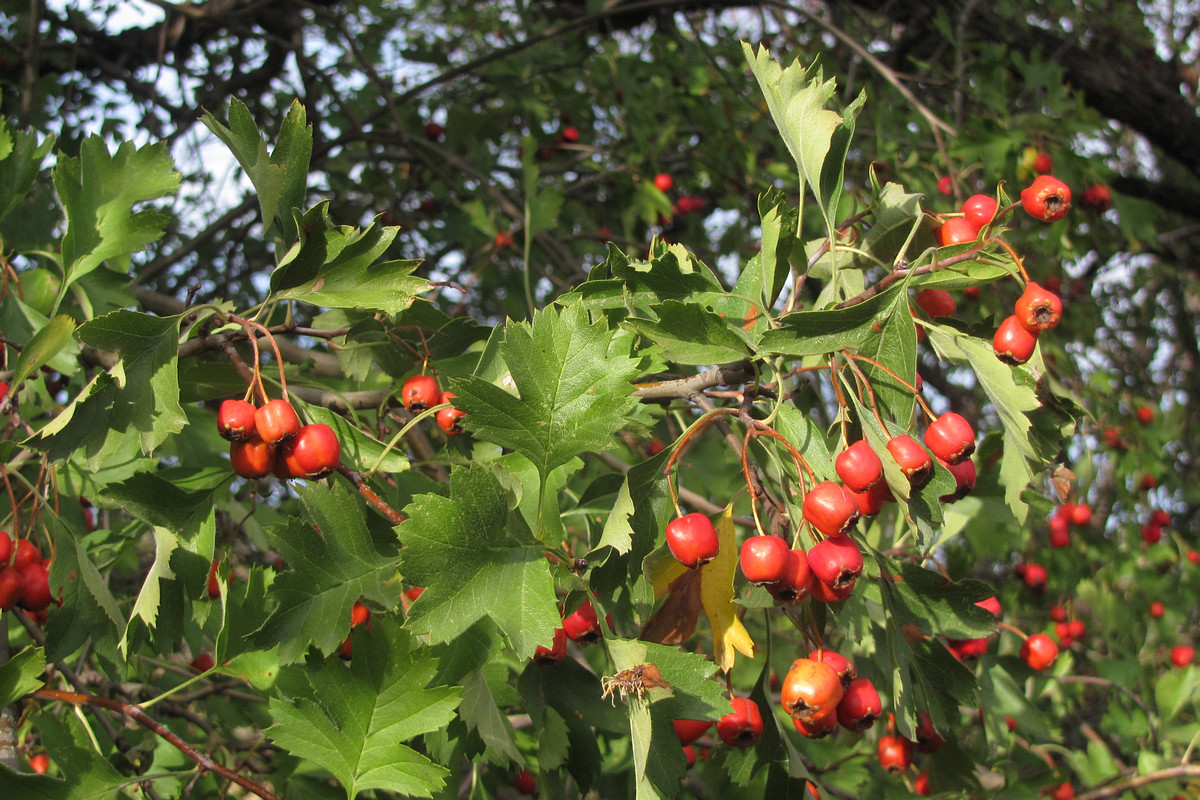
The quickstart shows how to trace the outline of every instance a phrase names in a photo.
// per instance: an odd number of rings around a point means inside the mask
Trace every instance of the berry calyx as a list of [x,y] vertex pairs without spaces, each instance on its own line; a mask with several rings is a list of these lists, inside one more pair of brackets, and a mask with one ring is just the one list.
[[930,455],[917,441],[907,434],[902,434],[890,439],[886,446],[895,461],[914,489],[923,485],[931,478],[933,472],[933,462]]
[[779,580],[786,568],[790,550],[788,543],[782,537],[771,535],[760,535],[748,538],[742,545],[739,556],[740,567],[747,580],[755,584],[765,584]]
[[998,209],[998,201],[993,197],[981,194],[976,194],[966,199],[961,206],[963,216],[974,228],[977,232],[993,220]]
[[854,493],[862,493],[869,490],[880,482],[883,476],[883,468],[881,460],[866,440],[859,440],[849,446],[838,455],[835,462],[835,468],[839,477],[847,489]]
[[1042,670],[1047,668],[1053,664],[1057,658],[1059,650],[1053,639],[1049,635],[1042,633],[1032,634],[1027,638],[1020,649],[1020,656],[1031,669]]
[[794,661],[782,684],[781,701],[784,711],[794,718],[810,723],[836,714],[837,708],[844,695],[844,690],[837,672],[825,662],[802,658]]
[[[459,423],[467,413],[452,406],[438,411],[435,416],[436,423],[445,434],[452,436],[460,435],[464,432]],[[456,396],[453,392],[443,391],[439,399],[440,403],[450,403]]]
[[851,492],[841,485],[826,480],[813,487],[805,496],[803,503],[803,517],[824,536],[837,536],[846,533],[853,528],[860,516],[859,510]]
[[742,748],[753,746],[761,736],[763,728],[763,722],[758,704],[748,698],[734,697],[731,701],[732,711],[721,718],[717,723],[718,736],[728,745]]
[[1031,332],[1036,333],[1056,327],[1061,320],[1063,305],[1058,295],[1044,288],[1034,281],[1029,281],[1014,307],[1014,313],[1021,325]]
[[877,754],[880,765],[890,773],[899,773],[907,771],[911,764],[912,756],[912,745],[908,740],[896,735],[889,734],[880,738],[877,747]]
[[975,433],[969,422],[956,412],[946,412],[930,423],[925,434],[925,444],[935,456],[951,465],[958,464],[969,458],[975,449]]
[[248,438],[255,434],[255,421],[256,409],[253,404],[245,400],[235,399],[228,399],[223,401],[218,411],[217,424],[219,435],[229,441],[236,441]]
[[852,586],[862,572],[864,560],[861,550],[854,540],[846,536],[836,536],[825,539],[812,547],[808,553],[808,562],[813,575],[820,581],[836,591],[840,591]]
[[994,336],[993,343],[994,353],[1000,361],[1014,366],[1024,364],[1030,360],[1036,347],[1037,339],[1037,333],[1029,330],[1016,315],[1011,315],[1002,321]]
[[860,678],[851,682],[844,692],[843,696],[836,709],[838,723],[848,730],[860,733],[870,728],[882,713],[880,697],[875,687],[868,679]]
[[401,400],[406,410],[412,413],[416,413],[438,404],[440,392],[436,379],[430,375],[414,375],[405,381],[401,390]]
[[1062,219],[1071,209],[1071,190],[1064,182],[1050,175],[1038,175],[1031,185],[1021,191],[1021,203],[1024,210],[1031,216],[1043,222],[1052,222]]
[[328,425],[321,422],[303,426],[293,439],[287,442],[281,454],[291,475],[297,478],[318,479],[330,473],[341,463],[341,448],[336,432]]
[[707,516],[699,512],[694,512],[675,519],[667,525],[665,536],[668,547],[675,558],[686,567],[694,568],[710,561],[717,556],[719,548],[719,539],[711,522]]
[[914,299],[918,307],[932,317],[942,317],[954,315],[956,309],[956,302],[953,297],[948,291],[941,289],[925,289],[916,293]]
[[268,445],[276,445],[296,435],[301,427],[299,417],[290,403],[280,397],[269,401],[255,411],[255,428],[259,438]]

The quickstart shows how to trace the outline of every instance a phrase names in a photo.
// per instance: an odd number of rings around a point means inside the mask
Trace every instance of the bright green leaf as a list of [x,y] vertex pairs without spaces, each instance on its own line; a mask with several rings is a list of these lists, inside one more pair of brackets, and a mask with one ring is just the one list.
[[0,666],[0,703],[6,706],[45,685],[42,676],[46,666],[46,656],[42,647],[28,646],[11,657],[7,662]]

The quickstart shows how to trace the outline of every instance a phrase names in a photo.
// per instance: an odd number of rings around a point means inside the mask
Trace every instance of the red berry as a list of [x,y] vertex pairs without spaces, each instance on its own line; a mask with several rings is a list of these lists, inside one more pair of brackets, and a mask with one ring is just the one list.
[[568,126],[561,131],[561,138],[568,143],[577,143],[580,138],[579,130],[573,126]]
[[566,647],[567,635],[564,627],[557,627],[554,632],[551,647],[547,648],[541,644],[537,646],[533,657],[534,661],[542,664],[557,663],[563,661],[566,656]]
[[1150,519],[1151,524],[1163,527],[1169,526],[1171,522],[1171,518],[1169,513],[1162,509],[1155,509],[1152,513]]
[[1077,503],[1072,506],[1070,517],[1072,523],[1078,526],[1085,526],[1089,524],[1092,518],[1092,511],[1089,505],[1085,503]]
[[1027,638],[1020,649],[1020,656],[1028,666],[1035,670],[1042,670],[1052,665],[1057,658],[1059,649],[1051,637],[1043,633],[1037,633]]
[[961,208],[964,217],[977,232],[993,220],[998,209],[998,203],[996,199],[988,195],[976,194],[964,201]]
[[230,441],[235,441],[251,437],[255,434],[255,422],[256,410],[253,404],[245,400],[235,399],[228,399],[223,401],[218,412],[217,424],[219,435]]
[[1056,605],[1050,609],[1050,616],[1051,620],[1057,623],[1066,622],[1068,615],[1067,609],[1060,605]]
[[911,484],[915,488],[923,485],[931,478],[933,471],[933,463],[930,454],[908,434],[901,434],[891,439],[887,444],[887,449]]
[[1194,565],[1200,564],[1200,552],[1193,550],[1189,550],[1186,555],[1187,559]]
[[1027,586],[1035,592],[1040,593],[1045,589],[1048,578],[1047,570],[1041,565],[1034,563],[1029,563],[1024,565],[1024,580]]
[[405,381],[401,390],[401,399],[405,409],[411,413],[415,413],[438,404],[440,392],[436,379],[430,375],[414,375]]
[[1056,327],[1061,320],[1063,305],[1058,295],[1042,287],[1034,281],[1030,281],[1014,306],[1014,313],[1021,325],[1031,332],[1036,333]]
[[958,464],[950,464],[939,458],[939,463],[949,471],[955,479],[956,483],[955,490],[950,494],[938,497],[940,501],[946,503],[956,502],[964,497],[972,491],[976,483],[977,477],[976,466],[969,458]]
[[948,291],[940,289],[927,289],[917,292],[914,299],[917,305],[931,317],[942,317],[954,315],[956,309],[956,302]]
[[969,221],[962,217],[952,217],[945,220],[936,231],[936,238],[939,246],[944,247],[958,244],[974,242],[977,238],[979,232]]
[[276,447],[265,442],[256,436],[248,439],[232,442],[230,446],[230,460],[233,471],[240,476],[246,478],[261,478],[271,473],[276,463],[277,453]]
[[1062,549],[1070,546],[1070,535],[1069,528],[1064,524],[1056,524],[1056,520],[1052,519],[1051,522],[1048,537],[1048,542],[1051,547],[1057,549]]
[[931,790],[928,771],[921,771],[913,783],[914,792],[920,796],[927,796],[931,795]]
[[865,492],[853,493],[854,497],[862,516],[874,516],[880,512],[885,504],[894,500],[890,488],[885,481],[879,480],[872,488]]
[[1152,618],[1157,619],[1161,619],[1165,613],[1165,607],[1163,603],[1159,601],[1152,601],[1149,607],[1149,613]]
[[217,558],[211,562],[207,585],[207,594],[210,599],[219,599],[220,595],[220,584],[218,570],[220,562]]
[[1161,526],[1150,523],[1142,526],[1140,533],[1143,541],[1149,544],[1154,544],[1161,541],[1163,535]]
[[514,789],[523,794],[532,796],[537,793],[537,783],[535,778],[530,770],[526,768],[516,775],[513,780],[512,785]]
[[834,536],[825,539],[812,547],[808,553],[808,561],[810,569],[815,577],[835,590],[841,590],[852,586],[862,572],[864,560],[861,550],[854,540],[846,536]]
[[994,597],[994,596],[978,602],[975,605],[989,611],[998,617],[1002,615],[1002,608],[998,598]]
[[659,173],[654,177],[653,182],[654,186],[662,192],[668,192],[673,186],[673,179],[669,174],[663,173]]
[[671,521],[667,526],[665,536],[667,544],[673,556],[686,567],[693,568],[709,562],[718,555],[719,543],[717,534],[709,518],[700,512],[693,512]]
[[855,732],[862,732],[872,726],[882,713],[880,697],[875,687],[868,679],[860,678],[853,681],[845,690],[836,710],[837,721],[846,729]]
[[1153,409],[1145,405],[1141,405],[1136,410],[1136,415],[1138,422],[1144,426],[1152,424],[1155,415]]
[[1025,211],[1036,219],[1045,222],[1052,222],[1062,219],[1071,208],[1071,192],[1069,187],[1060,180],[1052,176],[1043,174],[1038,176],[1031,185],[1021,192],[1021,204]]
[[839,478],[852,493],[861,493],[867,491],[879,483],[883,475],[883,468],[881,460],[866,440],[859,440],[849,446],[836,457],[835,466]]
[[1049,796],[1054,800],[1070,800],[1077,797],[1073,786],[1070,782],[1063,782],[1051,792]]
[[277,397],[255,411],[255,428],[260,439],[270,445],[276,445],[296,435],[300,429],[299,417],[289,402]]
[[192,671],[198,674],[206,672],[212,669],[215,665],[215,660],[212,654],[207,652],[202,652],[190,662],[189,667]]
[[753,700],[735,696],[731,701],[732,711],[721,718],[717,723],[717,730],[720,737],[727,745],[738,747],[749,747],[754,745],[762,734],[763,723],[759,707]]
[[286,444],[281,453],[292,476],[297,478],[318,479],[330,473],[341,463],[341,447],[336,433],[329,425],[322,423],[314,423],[302,427],[293,439]]
[[777,581],[783,574],[786,567],[790,551],[787,541],[776,535],[760,535],[748,538],[741,547],[739,558],[740,567],[747,580],[756,584],[763,584]]
[[1195,649],[1189,646],[1180,645],[1172,648],[1170,655],[1171,662],[1178,668],[1184,668],[1191,664],[1195,656]]
[[19,571],[30,564],[41,563],[42,559],[42,553],[34,543],[27,539],[18,539],[15,543],[15,552],[11,565]]
[[570,639],[581,644],[589,644],[599,640],[602,636],[602,631],[596,611],[589,600],[584,602],[577,610],[563,620],[563,628]]
[[809,596],[812,589],[812,576],[806,553],[799,549],[793,549],[788,551],[783,571],[778,579],[766,586],[775,600],[785,603],[795,603]]
[[937,752],[944,743],[944,739],[936,730],[928,713],[921,711],[918,718],[918,723],[914,732],[916,740],[912,745],[917,752],[926,753]]
[[844,689],[836,671],[826,663],[802,657],[794,661],[782,684],[781,701],[784,711],[794,718],[810,723],[836,714],[838,705],[844,696]]
[[713,724],[711,720],[674,719],[673,724],[681,745],[686,746],[696,741],[706,734]]
[[15,607],[20,600],[23,592],[24,586],[20,573],[16,568],[11,566],[0,569],[0,610],[7,611]]
[[48,755],[44,753],[38,753],[29,758],[29,762],[30,768],[37,774],[42,775],[46,773],[50,764],[50,760]]
[[833,668],[844,688],[849,686],[858,676],[854,663],[844,656],[832,650],[824,648],[820,648],[810,652],[809,659],[821,662]]
[[942,176],[938,181],[938,189],[941,194],[946,195],[951,195],[953,186],[949,176]]
[[514,238],[512,233],[508,231],[501,231],[495,234],[494,241],[495,247],[497,250],[510,248],[514,246]]
[[425,124],[424,129],[424,133],[427,138],[431,140],[437,140],[441,138],[445,131],[444,126],[432,121]]
[[1110,189],[1106,186],[1102,185],[1093,185],[1084,190],[1081,200],[1081,205],[1086,208],[1102,213],[1110,209],[1112,204]]
[[1046,175],[1052,171],[1052,161],[1050,156],[1043,152],[1039,152],[1035,159],[1033,166],[1034,171],[1040,175]]
[[1005,363],[1012,365],[1026,364],[1032,356],[1036,347],[1038,334],[1027,329],[1015,315],[1009,315],[1000,325],[995,333],[993,342],[994,352],[998,359]]
[[[452,406],[439,410],[435,416],[436,423],[445,434],[451,436],[459,435],[465,432],[458,423],[466,416],[466,412]],[[457,396],[451,392],[445,390],[440,396],[440,403],[449,403]]]
[[352,605],[351,618],[351,624],[352,628],[360,625],[367,621],[370,617],[370,611],[361,601],[357,601]]
[[9,534],[5,531],[0,531],[0,567],[6,566],[11,559],[13,550],[13,541]]
[[878,741],[877,750],[879,763],[885,770],[891,773],[899,773],[907,771],[911,764],[912,752],[912,746],[910,742],[902,737],[895,735],[885,735]]
[[952,412],[946,412],[930,423],[925,434],[925,444],[935,456],[952,465],[960,463],[968,458],[975,451],[975,433],[969,422],[959,414]]
[[860,516],[859,510],[851,492],[840,485],[827,480],[816,485],[805,495],[803,503],[803,516],[817,531],[826,536],[837,536],[845,533],[853,528]]

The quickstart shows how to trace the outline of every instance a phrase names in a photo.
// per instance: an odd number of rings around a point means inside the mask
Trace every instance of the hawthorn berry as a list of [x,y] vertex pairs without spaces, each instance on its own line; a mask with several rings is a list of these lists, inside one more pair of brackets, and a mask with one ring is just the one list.
[[189,664],[189,669],[197,674],[206,672],[214,668],[215,664],[215,659],[211,653],[205,651],[197,655]]
[[1048,574],[1045,568],[1039,564],[1035,563],[1028,563],[1024,565],[1023,576],[1024,581],[1030,589],[1039,594],[1045,590],[1048,579]]
[[8,565],[12,555],[13,549],[13,541],[9,534],[5,531],[0,531],[0,567]]
[[20,573],[16,568],[9,566],[0,570],[0,610],[8,611],[15,607],[20,600],[23,592],[24,586]]
[[916,488],[925,484],[933,474],[933,462],[929,453],[909,435],[901,434],[894,437],[887,443],[886,447],[903,473],[908,479],[912,487]]
[[551,647],[547,648],[543,645],[537,645],[533,659],[536,663],[545,664],[562,662],[566,656],[566,647],[567,635],[565,629],[560,626],[554,630]]
[[785,570],[790,551],[788,543],[782,537],[771,535],[759,535],[748,538],[742,545],[739,556],[740,567],[747,580],[755,584],[765,584],[779,580]]
[[835,733],[839,726],[836,713],[810,722],[797,718],[792,719],[795,729],[804,736],[811,739],[820,739]]
[[839,477],[847,489],[854,493],[866,492],[879,483],[883,476],[883,467],[880,458],[866,440],[859,440],[850,445],[838,455],[835,461],[835,468]]
[[1142,405],[1137,408],[1135,413],[1138,421],[1141,425],[1146,426],[1152,424],[1155,415],[1153,409],[1146,405]]
[[1034,281],[1029,281],[1014,307],[1014,313],[1023,327],[1035,334],[1056,327],[1061,320],[1063,305],[1058,295],[1044,288]]
[[932,795],[928,771],[921,771],[914,780],[913,785],[914,793],[920,796],[927,796]]
[[912,756],[912,743],[900,736],[889,734],[880,738],[877,747],[877,754],[880,765],[888,772],[895,774],[907,771],[911,764]]
[[654,186],[662,192],[668,192],[673,186],[673,180],[670,174],[664,173],[658,173],[653,179]]
[[563,620],[563,628],[570,639],[580,644],[588,644],[598,641],[602,636],[602,631],[597,614],[591,602],[587,600],[579,606],[577,610]]
[[524,769],[513,778],[512,785],[515,790],[522,794],[531,796],[537,793],[537,782],[530,769]]
[[1051,800],[1071,800],[1077,796],[1073,785],[1069,782],[1063,782],[1050,793]]
[[981,194],[976,194],[966,199],[961,206],[963,216],[974,228],[977,232],[993,220],[998,209],[998,201],[993,197]]
[[732,711],[721,718],[717,723],[718,736],[728,745],[742,748],[753,746],[761,736],[763,728],[763,721],[759,707],[754,701],[747,698],[735,697],[731,700]]
[[430,375],[414,375],[407,379],[401,388],[401,400],[406,410],[413,414],[438,404],[440,392],[436,379]]
[[859,510],[851,492],[843,486],[830,481],[823,481],[815,486],[805,495],[802,508],[804,518],[821,534],[828,537],[843,535],[853,528],[860,516]]
[[847,536],[831,536],[814,545],[807,554],[809,566],[815,577],[835,590],[841,590],[852,586],[862,572],[864,560],[860,547],[854,540]]
[[682,747],[689,768],[694,767],[697,760],[697,754],[695,748],[691,745],[686,745]]
[[937,186],[940,193],[944,195],[951,195],[953,185],[950,176],[942,176],[938,181]]
[[211,599],[220,599],[220,584],[218,571],[220,562],[219,559],[213,559],[211,563],[207,584],[207,596]]
[[255,411],[255,426],[256,432],[260,439],[270,445],[276,445],[296,435],[300,429],[300,423],[298,415],[290,403],[280,397],[269,401]]
[[30,768],[36,773],[43,776],[48,770],[50,763],[50,757],[45,753],[38,753],[29,758],[29,762]]
[[424,129],[424,133],[427,138],[431,140],[439,140],[445,132],[445,128],[441,125],[432,121],[425,124]]
[[1043,222],[1053,222],[1061,219],[1069,212],[1071,205],[1071,190],[1064,182],[1050,175],[1038,175],[1031,185],[1021,191],[1021,203],[1024,210],[1033,217]]
[[1148,544],[1154,544],[1162,540],[1163,530],[1161,526],[1151,523],[1142,525],[1140,532],[1141,538]]
[[968,458],[975,451],[975,433],[969,422],[956,412],[946,412],[930,423],[925,434],[925,444],[934,455],[951,465],[960,463]]
[[686,567],[693,568],[709,562],[717,556],[719,549],[719,539],[712,523],[707,516],[699,512],[693,512],[671,521],[667,526],[665,534],[666,542],[673,556]]
[[251,479],[263,477],[271,473],[276,464],[277,454],[277,448],[273,445],[267,443],[256,435],[248,439],[231,442],[230,449],[230,456],[231,466],[234,472],[241,477]]
[[989,611],[994,615],[998,617],[1002,615],[1002,608],[998,599],[994,596],[978,602],[974,605]]
[[12,561],[12,566],[19,570],[31,564],[42,562],[42,553],[34,543],[28,539],[17,539],[14,546],[15,549]]
[[824,663],[833,668],[844,688],[848,687],[858,676],[855,666],[851,660],[833,650],[825,648],[820,648],[812,651],[809,655],[809,659]]
[[[466,416],[466,412],[451,406],[439,410],[435,416],[436,423],[446,435],[454,436],[464,433],[459,423]],[[453,392],[443,391],[439,399],[441,404],[450,403],[456,396]]]
[[942,225],[936,230],[936,238],[939,246],[943,247],[965,243],[973,242],[977,239],[978,231],[969,221],[962,217],[952,217],[943,221]]
[[304,425],[295,436],[285,444],[281,454],[291,475],[297,478],[318,479],[330,473],[341,463],[341,447],[336,433],[329,425],[322,423]]
[[1155,619],[1161,619],[1165,613],[1165,607],[1163,603],[1159,601],[1150,602],[1149,611],[1150,616]]
[[1016,315],[1011,315],[1002,321],[994,336],[993,343],[994,353],[1000,361],[1014,366],[1027,363],[1033,355],[1036,345],[1038,336],[1036,332],[1032,332],[1022,324]]
[[1108,186],[1100,185],[1094,185],[1086,188],[1082,194],[1080,203],[1083,207],[1097,212],[1102,213],[1110,209],[1112,205],[1111,192]]
[[673,725],[682,746],[686,746],[691,744],[704,736],[713,725],[713,721],[707,720],[675,719]]
[[938,752],[944,743],[944,739],[937,731],[932,722],[930,715],[922,710],[918,717],[918,723],[914,732],[916,739],[913,743],[913,749],[921,753],[929,753]]
[[816,601],[828,604],[843,601],[850,597],[855,587],[855,582],[851,582],[840,588],[836,588],[825,582],[818,579],[814,575],[811,582],[811,594]]
[[255,424],[256,408],[249,401],[238,399],[228,399],[223,401],[218,411],[217,424],[219,435],[223,438],[230,441],[236,441],[248,438],[255,434]]
[[1183,645],[1179,645],[1173,647],[1170,653],[1170,659],[1173,665],[1178,668],[1184,668],[1191,664],[1195,656],[1195,651],[1193,647]]
[[926,289],[917,292],[914,298],[916,305],[932,317],[942,317],[954,315],[956,309],[956,303],[952,295],[948,291],[941,289]]
[[837,672],[823,661],[801,658],[794,661],[782,684],[781,701],[784,711],[794,718],[798,718],[810,723],[835,714],[845,692]]
[[1020,648],[1020,656],[1031,669],[1042,670],[1052,665],[1057,658],[1059,649],[1051,637],[1043,633],[1037,633],[1028,637]]
[[836,709],[836,716],[840,725],[848,730],[860,733],[870,728],[882,713],[880,697],[875,687],[868,679],[860,678],[852,681],[845,689],[843,696]]
[[1073,524],[1081,527],[1089,524],[1092,519],[1092,510],[1088,504],[1084,503],[1078,503],[1071,506],[1070,520]]
[[1052,159],[1047,153],[1039,152],[1036,157],[1033,164],[1034,171],[1040,175],[1046,175],[1052,171]]
[[939,458],[939,463],[949,471],[955,479],[956,483],[955,489],[952,493],[938,497],[940,501],[946,503],[953,503],[963,498],[973,490],[977,479],[977,473],[975,463],[969,458],[958,464],[951,464]]
[[774,581],[765,586],[775,600],[788,604],[797,602],[809,596],[814,584],[806,552],[800,549],[792,549],[788,551],[782,574]]
[[881,480],[865,492],[853,493],[861,515],[866,517],[875,516],[880,512],[885,504],[894,500],[891,490],[885,481]]

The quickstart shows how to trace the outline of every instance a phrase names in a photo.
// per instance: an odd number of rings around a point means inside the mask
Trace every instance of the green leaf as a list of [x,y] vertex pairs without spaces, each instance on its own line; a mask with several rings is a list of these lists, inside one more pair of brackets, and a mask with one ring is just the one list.
[[9,151],[0,163],[0,220],[4,219],[13,209],[26,200],[37,175],[41,170],[43,162],[53,149],[56,140],[52,134],[39,141],[36,131],[13,131],[7,120],[2,120],[0,126],[11,145]]
[[1003,447],[1000,468],[1000,483],[1005,487],[1005,500],[1018,522],[1024,522],[1029,508],[1021,496],[1032,480],[1036,470],[1042,469],[1046,462],[1036,451],[1032,440],[1029,414],[1040,407],[1034,381],[1027,367],[1013,367],[998,361],[989,343],[972,337],[947,335],[945,327],[935,326],[928,329],[930,342],[943,358],[970,365],[991,402],[1003,426]]
[[11,385],[16,386],[26,379],[31,374],[56,356],[70,344],[75,330],[75,321],[68,316],[59,315],[38,331],[21,351],[14,366],[13,376],[10,380]]
[[510,510],[509,497],[490,470],[480,464],[452,470],[449,498],[431,494],[418,495],[403,513],[409,518],[396,529],[404,548],[401,568],[406,580],[426,588],[410,609],[408,630],[430,636],[431,643],[450,641],[483,617],[491,617],[508,638],[519,658],[531,658],[538,644],[550,642],[555,628],[561,623],[554,590],[554,582],[542,548],[532,543],[527,529]]
[[268,155],[265,142],[246,105],[235,97],[229,107],[229,126],[222,125],[211,113],[202,114],[201,121],[225,143],[246,172],[257,193],[263,223],[271,238],[278,242],[290,243],[296,240],[297,230],[291,211],[301,205],[304,199],[312,150],[312,132],[306,121],[305,108],[297,101],[293,102],[282,124],[278,140],[272,152]]
[[277,298],[333,308],[364,308],[396,314],[409,307],[417,296],[429,288],[429,282],[411,275],[421,262],[414,260],[378,262],[393,242],[400,228],[373,224],[365,229],[351,226],[335,226],[328,216],[329,202],[325,200],[297,219],[299,241],[283,256],[271,277],[271,288]]
[[36,727],[42,745],[54,764],[63,772],[61,778],[12,771],[7,765],[0,763],[0,796],[25,800],[106,800],[125,796],[120,790],[128,784],[128,778],[120,773],[89,742],[82,726],[76,724],[69,727],[55,716],[52,710],[46,709],[34,715],[31,721]]
[[516,746],[513,726],[499,708],[486,679],[483,669],[477,669],[467,674],[462,682],[462,700],[459,710],[459,716],[470,730],[475,731],[485,745],[489,762],[524,764],[524,760]]
[[[844,349],[858,350],[879,337],[879,331],[872,329],[877,325],[881,331],[901,304],[900,299],[901,285],[895,285],[863,302],[842,309],[797,312],[781,317],[779,327],[764,334],[759,342],[760,350],[783,355],[799,356],[820,355]],[[902,312],[908,314],[907,305]]]
[[101,136],[90,136],[81,143],[79,158],[60,158],[51,175],[67,219],[67,229],[62,241],[62,254],[65,276],[59,294],[59,303],[71,284],[107,261],[136,252],[160,238],[169,218],[155,209],[133,210],[134,205],[174,193],[180,184],[180,173],[175,172],[167,144],[160,142],[138,148],[131,142],[122,143],[112,155]]
[[631,316],[622,324],[662,347],[667,360],[686,365],[709,365],[742,360],[751,354],[750,348],[744,338],[730,325],[740,325],[740,320],[728,321],[715,312],[698,304],[670,300],[652,309],[659,319],[655,320]]
[[609,351],[611,334],[602,321],[590,324],[585,310],[577,305],[559,311],[551,307],[536,313],[532,323],[508,323],[500,349],[520,397],[476,376],[451,382],[457,397],[455,405],[468,413],[461,424],[481,438],[519,452],[534,463],[543,479],[554,469],[578,455],[607,447],[613,433],[620,430],[633,403],[632,392],[638,361]]
[[76,333],[83,342],[100,350],[119,353],[119,360],[105,372],[96,376],[62,412],[26,443],[45,450],[52,460],[66,458],[77,450],[83,450],[89,467],[98,469],[108,455],[118,450],[123,440],[136,432],[142,453],[149,454],[169,436],[182,430],[187,419],[179,403],[178,364],[178,337],[180,317],[158,317],[126,310],[119,310],[81,325]]
[[6,706],[43,686],[44,682],[41,676],[46,666],[46,657],[43,648],[32,646],[26,647],[0,666],[0,704]]
[[228,470],[209,468],[204,469],[176,468],[152,473],[139,473],[123,482],[107,485],[97,497],[151,524],[172,529],[187,539],[194,537],[212,510],[215,489],[229,480]]
[[312,483],[296,488],[306,512],[306,518],[291,518],[268,532],[272,545],[283,557],[289,569],[277,577],[267,595],[277,603],[269,619],[255,634],[255,641],[261,648],[279,644],[281,662],[287,664],[301,657],[311,642],[323,654],[332,653],[346,637],[354,601],[363,599],[388,607],[394,603],[394,592],[386,590],[385,583],[395,573],[395,556],[382,555],[375,549],[364,518],[366,511],[359,497],[339,482],[328,486]]
[[724,296],[721,283],[707,266],[696,260],[681,245],[670,245],[653,252],[649,261],[632,261],[614,245],[610,244],[606,261],[595,269],[589,279],[575,290],[559,299],[564,306],[578,303],[589,309],[614,309],[632,307],[646,307],[671,299],[696,301],[710,292],[716,297]]
[[[128,623],[106,580],[92,559],[87,542],[81,540],[70,527],[54,516],[55,557],[50,567],[50,586],[56,598],[61,594],[62,608],[56,608],[47,621],[45,647],[51,661],[66,659],[90,639],[99,653],[116,662],[118,639]],[[43,521],[49,516],[43,511]]]
[[894,596],[897,602],[893,609],[895,615],[892,619],[899,625],[911,625],[927,637],[936,634],[958,639],[986,637],[996,631],[996,619],[990,612],[976,605],[980,601],[996,595],[995,590],[985,582],[972,579],[952,581],[938,572],[926,569],[914,564],[886,559],[879,563],[893,576],[899,575],[900,580],[893,582]]
[[426,649],[416,647],[410,636],[390,622],[382,622],[372,631],[354,634],[354,656],[348,670],[337,657],[330,657],[308,668],[287,667],[279,682],[295,689],[291,697],[270,699],[270,712],[277,723],[265,731],[276,743],[300,758],[309,759],[327,769],[345,787],[348,800],[353,800],[361,792],[378,789],[410,796],[430,797],[444,785],[448,772],[402,742],[449,725],[459,701],[459,688],[446,686],[429,687],[438,666]]
[[[799,212],[788,204],[782,190],[772,187],[758,197],[758,209],[762,227],[761,250],[751,260],[747,272],[757,272],[752,279],[758,290],[749,295],[758,299],[763,308],[771,308],[785,285],[791,271],[790,258],[798,230]],[[739,278],[738,285],[740,294],[747,295],[748,286],[743,288],[743,279]]]
[[390,474],[402,472],[410,468],[411,464],[401,448],[394,448],[384,455],[385,444],[376,439],[342,415],[336,413],[325,407],[305,403],[303,413],[305,418],[311,423],[324,423],[330,425],[336,433],[342,449],[342,462],[363,473],[374,465],[381,455],[385,456],[379,464],[379,472]]

